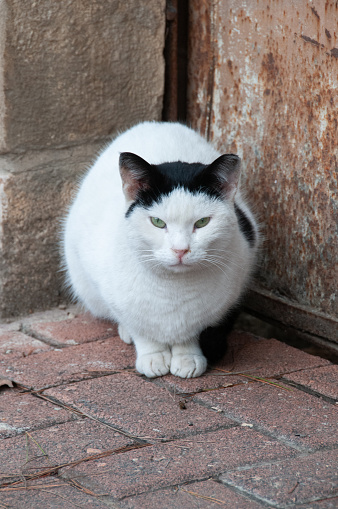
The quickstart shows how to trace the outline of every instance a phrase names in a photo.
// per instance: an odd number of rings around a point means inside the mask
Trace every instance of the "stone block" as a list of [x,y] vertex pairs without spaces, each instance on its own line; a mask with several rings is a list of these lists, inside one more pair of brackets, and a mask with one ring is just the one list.
[[21,0],[10,0],[1,3],[2,23],[6,29],[2,36],[3,51],[0,55],[0,67],[2,71],[2,89],[0,95],[3,110],[0,146],[3,152],[24,150],[28,148],[41,149],[48,147],[83,143],[107,136],[140,120],[158,118],[161,113],[164,75],[163,49],[165,22],[165,0],[151,0],[141,5],[133,0],[120,1],[86,0],[79,2],[68,0],[61,2],[42,0],[27,3],[23,9]]
[[152,0],[141,6],[133,0],[119,1],[88,0],[56,2],[49,0],[29,2],[23,10],[20,0],[0,1],[0,242],[1,246],[0,267],[0,319],[54,306],[59,303],[62,281],[59,271],[58,240],[60,220],[68,205],[77,177],[89,166],[98,150],[118,132],[140,121],[161,119],[164,82],[164,64],[163,53],[165,22],[165,0]]
[[84,171],[98,149],[99,143],[83,147],[76,147],[67,149],[25,154],[18,156],[0,156],[0,241],[2,247],[0,257],[0,316],[8,317],[30,312],[35,309],[44,309],[57,305],[60,301],[63,283],[63,278],[60,272],[59,240],[61,228],[61,217],[65,214],[76,184],[76,180]]

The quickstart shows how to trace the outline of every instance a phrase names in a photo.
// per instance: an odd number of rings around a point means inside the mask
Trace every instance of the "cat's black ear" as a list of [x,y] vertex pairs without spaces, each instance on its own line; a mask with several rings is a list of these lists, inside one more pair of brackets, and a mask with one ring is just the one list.
[[148,189],[150,186],[149,182],[150,180],[151,165],[143,159],[135,154],[127,152],[120,153],[119,166],[123,189],[127,201],[135,201],[140,191]]
[[208,175],[209,183],[216,191],[221,193],[226,198],[230,200],[234,199],[239,184],[240,172],[240,158],[234,154],[224,154],[219,157],[204,170],[203,173]]

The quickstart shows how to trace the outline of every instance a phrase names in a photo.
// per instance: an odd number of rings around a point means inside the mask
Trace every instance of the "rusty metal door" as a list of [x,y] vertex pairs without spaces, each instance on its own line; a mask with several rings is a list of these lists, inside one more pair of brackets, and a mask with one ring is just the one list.
[[331,0],[190,0],[189,33],[187,121],[212,141],[221,151],[238,153],[243,159],[243,178],[262,225],[265,241],[262,248],[259,271],[248,304],[256,312],[321,338],[329,339],[333,347],[338,341],[337,298],[337,238],[338,96],[338,2]]

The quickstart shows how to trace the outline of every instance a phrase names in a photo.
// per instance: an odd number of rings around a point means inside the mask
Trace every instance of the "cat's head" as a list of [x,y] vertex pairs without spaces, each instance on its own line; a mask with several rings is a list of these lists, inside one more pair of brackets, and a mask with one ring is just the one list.
[[197,163],[192,164],[179,162],[156,165],[150,164],[135,154],[123,152],[120,156],[120,171],[126,203],[126,219],[131,239],[139,254],[140,260],[153,267],[164,268],[173,272],[180,272],[215,265],[222,266],[220,254],[232,240],[237,224],[234,208],[234,198],[237,190],[240,172],[240,160],[237,155],[230,154],[222,155],[209,165]]

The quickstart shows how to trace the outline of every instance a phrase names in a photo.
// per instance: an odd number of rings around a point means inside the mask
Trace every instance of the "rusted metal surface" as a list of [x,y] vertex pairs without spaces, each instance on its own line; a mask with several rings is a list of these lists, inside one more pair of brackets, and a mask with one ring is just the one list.
[[[262,250],[258,281],[262,293],[271,291],[276,301],[293,303],[296,308],[307,309],[312,318],[304,321],[294,309],[289,318],[299,322],[304,330],[337,341],[337,233],[338,211],[337,188],[338,148],[338,2],[331,0],[259,0],[255,1],[235,0],[204,1],[192,0],[191,5],[188,122],[207,136],[224,152],[237,152],[243,159],[243,176],[261,222],[265,241]],[[283,312],[283,320],[288,321],[288,313]]]

